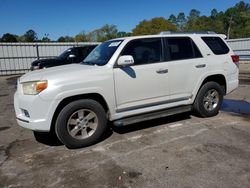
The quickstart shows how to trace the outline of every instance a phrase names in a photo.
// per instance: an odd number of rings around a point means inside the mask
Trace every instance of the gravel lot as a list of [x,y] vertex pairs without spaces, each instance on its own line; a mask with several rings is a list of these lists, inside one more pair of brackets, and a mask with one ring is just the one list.
[[124,187],[173,187],[177,188],[202,187],[212,187],[239,188],[250,187],[250,64],[241,65],[240,85],[238,89],[226,97],[223,103],[222,110],[216,117],[208,118],[198,118],[188,113],[136,124],[121,128],[111,127],[102,142],[91,147],[74,150],[70,150],[51,139],[46,143],[42,143],[35,140],[32,131],[17,126],[14,113],[13,102],[14,85],[16,77],[0,77],[0,187]]

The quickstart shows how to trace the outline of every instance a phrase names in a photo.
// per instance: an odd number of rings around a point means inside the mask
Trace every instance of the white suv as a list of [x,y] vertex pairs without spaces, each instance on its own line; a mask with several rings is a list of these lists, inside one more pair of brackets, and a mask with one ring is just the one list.
[[238,87],[238,67],[239,59],[224,41],[224,35],[193,33],[168,33],[159,35],[145,36],[139,36],[115,39],[103,43],[94,49],[81,64],[74,64],[31,72],[24,75],[18,81],[14,104],[18,124],[34,131],[36,137],[41,132],[55,132],[61,142],[71,149],[90,145],[98,141],[107,127],[107,121],[112,121],[117,127],[137,122],[174,114],[193,110],[202,117],[216,116],[220,108],[224,96]]

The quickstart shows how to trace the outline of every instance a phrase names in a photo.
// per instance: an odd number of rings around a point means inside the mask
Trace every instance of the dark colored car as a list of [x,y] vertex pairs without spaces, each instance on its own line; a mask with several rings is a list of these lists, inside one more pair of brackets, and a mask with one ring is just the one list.
[[31,65],[31,70],[34,70],[46,68],[63,65],[74,63],[79,63],[83,61],[87,56],[97,45],[89,45],[85,46],[73,47],[66,50],[61,54],[57,57],[52,59],[40,59],[32,62]]

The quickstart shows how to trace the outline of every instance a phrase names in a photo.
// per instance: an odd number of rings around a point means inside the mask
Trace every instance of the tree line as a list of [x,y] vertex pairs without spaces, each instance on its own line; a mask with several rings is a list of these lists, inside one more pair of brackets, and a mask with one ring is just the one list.
[[[61,36],[55,41],[60,42],[92,42],[96,41],[101,42],[114,38],[124,37],[128,36],[141,35],[157,34],[163,31],[168,31],[166,30],[175,31],[213,31],[217,33],[221,33],[227,35],[227,38],[243,38],[250,37],[250,4],[241,1],[234,6],[229,8],[225,12],[221,11],[217,11],[216,9],[211,10],[211,14],[209,16],[201,15],[200,10],[192,9],[187,17],[183,11],[176,15],[172,14],[168,18],[160,17],[153,18],[149,20],[143,20],[136,25],[134,29],[130,32],[118,31],[117,26],[107,24],[99,28],[89,32],[81,32],[75,36]],[[20,36],[8,33],[3,34],[3,35],[0,39],[1,42],[50,42],[49,34],[45,34],[41,39],[38,39],[37,34],[34,30],[28,30],[25,34]]]

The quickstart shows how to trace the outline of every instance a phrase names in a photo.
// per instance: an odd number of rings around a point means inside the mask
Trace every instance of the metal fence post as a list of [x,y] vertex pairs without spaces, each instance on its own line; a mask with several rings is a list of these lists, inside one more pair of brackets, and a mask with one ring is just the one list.
[[39,61],[40,56],[39,58],[39,45],[36,45],[36,48],[37,58]]

